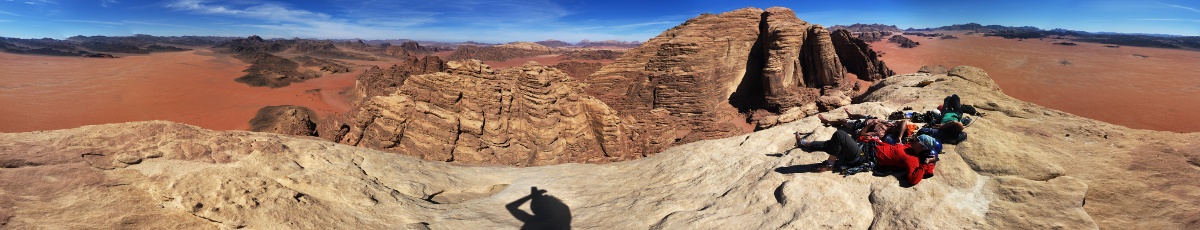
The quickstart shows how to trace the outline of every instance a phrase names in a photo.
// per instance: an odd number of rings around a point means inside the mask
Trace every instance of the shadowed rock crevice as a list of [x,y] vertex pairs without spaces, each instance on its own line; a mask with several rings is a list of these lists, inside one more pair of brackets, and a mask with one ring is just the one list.
[[[745,72],[733,93],[729,95],[729,104],[736,108],[739,113],[747,114],[755,110],[768,109],[764,88],[763,77],[763,68],[766,67],[766,60],[767,56],[764,53],[766,36],[768,12],[763,12],[762,17],[759,23],[759,33],[747,55],[747,60],[744,67]],[[771,112],[778,112],[778,108],[773,108]]]

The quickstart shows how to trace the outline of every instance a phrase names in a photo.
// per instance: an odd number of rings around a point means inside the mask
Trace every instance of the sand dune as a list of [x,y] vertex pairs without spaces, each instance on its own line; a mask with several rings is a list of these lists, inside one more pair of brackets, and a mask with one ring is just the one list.
[[86,125],[151,120],[165,120],[195,125],[216,130],[244,130],[249,128],[248,120],[263,106],[288,104],[306,106],[318,112],[321,116],[348,111],[349,105],[337,93],[353,85],[356,72],[341,74],[327,74],[323,77],[281,88],[250,87],[233,81],[247,65],[226,55],[213,53],[207,50],[196,51],[127,56],[115,59],[100,59],[22,55],[0,53],[0,88],[0,132],[16,132],[70,128]]
[[921,66],[941,64],[950,67],[962,65],[976,66],[985,69],[1006,93],[1018,99],[1075,114],[1133,128],[1183,132],[1200,132],[1200,122],[1188,121],[1200,115],[1200,71],[1195,64],[1200,62],[1200,52],[1170,49],[1133,47],[1108,48],[1101,44],[1077,42],[1077,46],[1053,45],[1063,40],[1022,40],[966,35],[959,32],[938,32],[952,34],[961,38],[954,40],[929,39],[913,36],[908,36],[922,44],[917,48],[906,49],[892,43],[878,42],[872,44],[873,48],[884,53],[882,59],[899,74],[916,72]]

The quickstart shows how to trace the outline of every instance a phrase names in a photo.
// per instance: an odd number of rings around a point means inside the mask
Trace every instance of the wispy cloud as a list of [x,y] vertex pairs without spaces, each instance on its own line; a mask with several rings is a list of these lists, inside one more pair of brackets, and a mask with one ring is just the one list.
[[627,24],[621,25],[601,26],[583,27],[575,28],[572,30],[624,30],[641,28],[651,26],[669,25],[678,24],[683,21],[653,21],[655,22],[650,22]]
[[1193,22],[1200,23],[1200,20],[1196,19],[1184,19],[1164,18],[1149,18],[1145,19],[1132,19],[1130,20],[1139,21],[1174,21],[1189,22]]
[[1170,4],[1159,2],[1154,2],[1157,4],[1161,5],[1175,8],[1182,9],[1198,13],[1200,13],[1200,10],[1199,10],[1195,8],[1185,6]]
[[103,21],[85,20],[54,20],[53,21],[59,22],[63,22],[84,23],[97,24],[110,25],[124,25],[124,23],[118,22]]
[[100,0],[100,6],[105,7],[109,7],[111,3],[112,4],[116,4],[120,3],[116,0]]
[[0,20],[0,23],[12,22],[12,20]]
[[168,8],[189,11],[203,14],[224,15],[280,22],[309,22],[322,21],[332,19],[329,15],[321,13],[317,13],[305,10],[290,9],[281,5],[273,3],[266,3],[239,9],[233,7],[220,5],[208,4],[204,1],[198,0],[180,0],[167,5]]
[[22,16],[22,15],[6,11],[4,11],[0,10],[0,14],[3,14],[13,16]]

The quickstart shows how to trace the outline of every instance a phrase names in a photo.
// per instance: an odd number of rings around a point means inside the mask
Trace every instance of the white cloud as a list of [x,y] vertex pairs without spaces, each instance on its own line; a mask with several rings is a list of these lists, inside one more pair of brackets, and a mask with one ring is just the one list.
[[6,11],[4,11],[0,10],[0,14],[3,14],[13,16],[22,16],[22,15]]
[[1185,6],[1169,4],[1158,2],[1154,2],[1157,4],[1170,7],[1187,10],[1192,11],[1198,13],[1200,13],[1200,10],[1199,10],[1195,8]]
[[103,7],[109,7],[110,4],[115,4],[120,3],[116,0],[100,0],[100,5]]
[[84,23],[97,24],[110,25],[124,25],[124,23],[118,22],[101,21],[87,20],[54,20],[53,21],[59,22],[63,22]]
[[1163,18],[1151,18],[1147,19],[1133,19],[1131,20],[1138,21],[1174,21],[1189,22],[1193,22],[1200,23],[1200,20],[1194,19],[1183,19]]
[[181,0],[167,5],[168,8],[190,11],[203,14],[225,15],[279,22],[312,22],[332,19],[329,15],[303,10],[293,10],[277,4],[269,3],[256,5],[240,9],[227,6],[207,4],[201,0]]
[[555,3],[544,0],[523,1],[519,0],[454,0],[450,2],[442,1],[414,0],[394,2],[379,2],[368,0],[337,2],[338,8],[316,12],[273,2],[229,3],[206,0],[175,0],[164,5],[169,9],[198,14],[235,17],[250,20],[233,26],[245,29],[225,29],[229,31],[245,31],[265,37],[340,38],[384,39],[405,38],[423,40],[501,42],[548,39],[580,40],[584,39],[601,40],[613,39],[622,40],[643,40],[656,35],[661,31],[657,29],[646,29],[677,24],[683,22],[664,19],[618,25],[593,24],[589,27],[558,21],[563,17],[572,13]]

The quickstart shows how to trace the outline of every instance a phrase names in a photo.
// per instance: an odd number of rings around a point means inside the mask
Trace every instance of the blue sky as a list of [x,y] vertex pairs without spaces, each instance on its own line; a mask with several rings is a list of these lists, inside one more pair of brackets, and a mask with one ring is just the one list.
[[720,1],[632,1],[620,0],[598,1],[560,0],[404,0],[400,1],[346,0],[283,1],[271,0],[225,1],[221,0],[0,0],[0,36],[28,38],[63,38],[76,35],[126,36],[131,34],[245,36],[256,34],[267,37],[394,39],[403,38],[423,40],[499,42],[557,39],[572,42],[583,39],[600,40],[645,40],[702,13],[718,13],[746,7],[782,6],[792,8],[801,19],[826,26],[856,23],[879,23],[920,28],[972,22],[1016,26],[1036,26],[1044,29],[1059,28],[1090,31],[1156,33],[1200,36],[1200,2],[1183,0],[1143,1],[914,1]]

